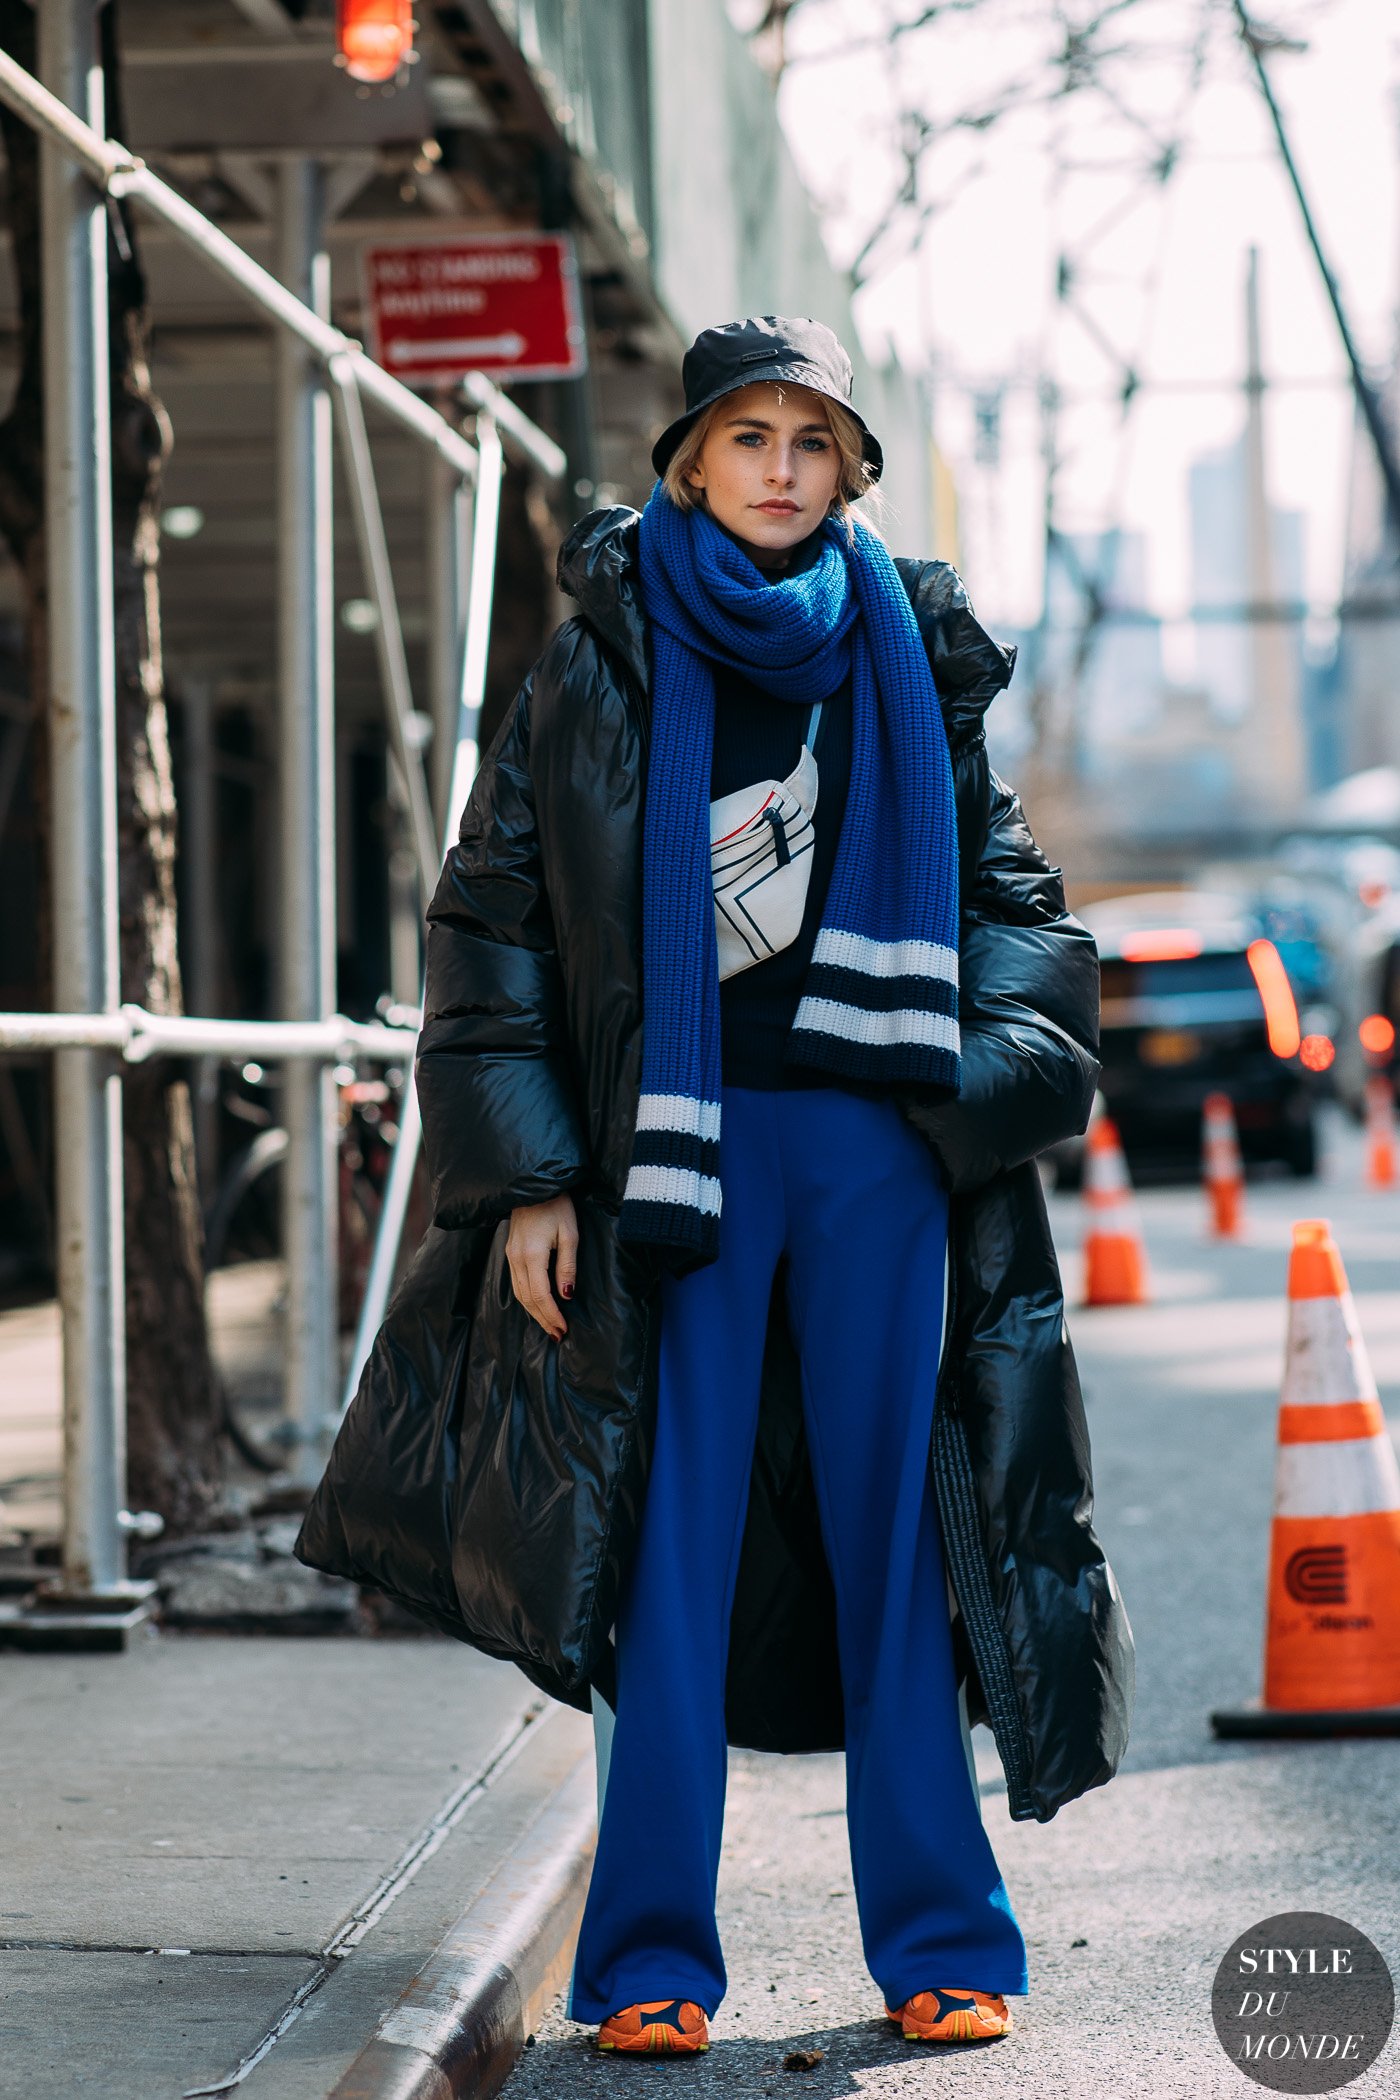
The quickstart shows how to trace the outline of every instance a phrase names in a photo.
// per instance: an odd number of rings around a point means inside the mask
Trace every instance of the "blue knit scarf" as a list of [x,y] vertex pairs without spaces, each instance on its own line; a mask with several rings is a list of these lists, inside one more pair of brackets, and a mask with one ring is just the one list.
[[655,650],[643,847],[643,1046],[641,1096],[619,1226],[622,1237],[670,1250],[679,1272],[712,1259],[719,1248],[721,1093],[720,1004],[708,828],[717,662],[739,671],[765,691],[804,707],[852,679],[853,750],[846,809],[824,911],[786,1053],[786,1060],[863,1081],[923,1081],[958,1086],[956,825],[949,754],[935,686],[909,598],[882,540],[858,522],[853,545],[839,520],[824,522],[816,563],[776,582],[765,581],[745,552],[703,510],[682,511],[658,484],[641,516],[639,572]]

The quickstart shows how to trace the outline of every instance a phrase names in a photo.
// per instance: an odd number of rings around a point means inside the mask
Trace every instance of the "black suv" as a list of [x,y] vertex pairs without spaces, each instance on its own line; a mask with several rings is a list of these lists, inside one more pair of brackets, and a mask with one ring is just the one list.
[[1230,1096],[1246,1160],[1281,1162],[1299,1178],[1315,1172],[1314,1083],[1299,1057],[1300,1031],[1296,1000],[1279,952],[1235,899],[1191,892],[1170,892],[1108,900],[1081,914],[1098,941],[1101,964],[1101,1088],[1133,1165],[1198,1167],[1204,1098],[1217,1090]]

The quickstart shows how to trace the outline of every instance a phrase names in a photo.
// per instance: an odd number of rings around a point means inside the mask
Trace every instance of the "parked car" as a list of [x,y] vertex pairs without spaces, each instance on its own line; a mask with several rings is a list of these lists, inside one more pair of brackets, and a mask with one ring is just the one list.
[[1388,1075],[1394,1087],[1400,1064],[1400,896],[1388,895],[1352,932],[1340,978],[1341,1016],[1337,1030],[1336,1095],[1354,1116],[1360,1117],[1364,1109],[1366,1079],[1376,1072]]
[[[1195,1174],[1200,1157],[1203,1104],[1208,1093],[1224,1092],[1232,1101],[1245,1161],[1280,1162],[1300,1178],[1316,1171],[1316,1081],[1305,1065],[1297,999],[1278,949],[1236,897],[1183,890],[1110,899],[1081,914],[1098,940],[1101,964],[1101,1088],[1133,1168]],[[1074,1179],[1078,1162],[1065,1152],[1054,1161],[1064,1178]]]

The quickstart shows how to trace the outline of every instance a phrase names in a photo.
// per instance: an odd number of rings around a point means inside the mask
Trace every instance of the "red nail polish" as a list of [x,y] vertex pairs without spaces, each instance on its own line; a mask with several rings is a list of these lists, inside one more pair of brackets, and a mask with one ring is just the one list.
[[563,1298],[568,1299],[572,1297],[574,1293],[574,1285],[571,1283],[560,1286],[560,1293]]

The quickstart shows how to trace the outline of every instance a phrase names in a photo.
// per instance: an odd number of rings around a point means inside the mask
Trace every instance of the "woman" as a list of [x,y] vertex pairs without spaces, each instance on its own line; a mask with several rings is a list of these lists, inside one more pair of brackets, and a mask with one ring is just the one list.
[[910,2039],[953,2041],[1008,2033],[1007,1997],[1027,1990],[1024,1943],[982,1825],[960,1707],[994,1725],[1013,1816],[1044,1816],[1117,1769],[1132,1699],[1131,1633],[1091,1525],[1087,1441],[1033,1154],[1084,1124],[1096,1075],[1094,951],[982,749],[981,714],[1013,663],[980,629],[948,565],[896,563],[850,508],[881,472],[880,446],[850,405],[850,360],[821,324],[764,317],[704,331],[685,360],[686,408],[652,453],[661,482],[643,513],[594,513],[565,542],[559,576],[582,610],[553,637],[483,765],[429,918],[428,996],[417,1074],[437,1221],[393,1307],[299,1542],[306,1560],[382,1586],[602,1720],[611,1755],[570,2005],[615,2050],[696,2052],[727,1984],[713,1914],[728,1741],[784,1750],[847,1746],[849,1826],[864,1950],[889,2015]]

